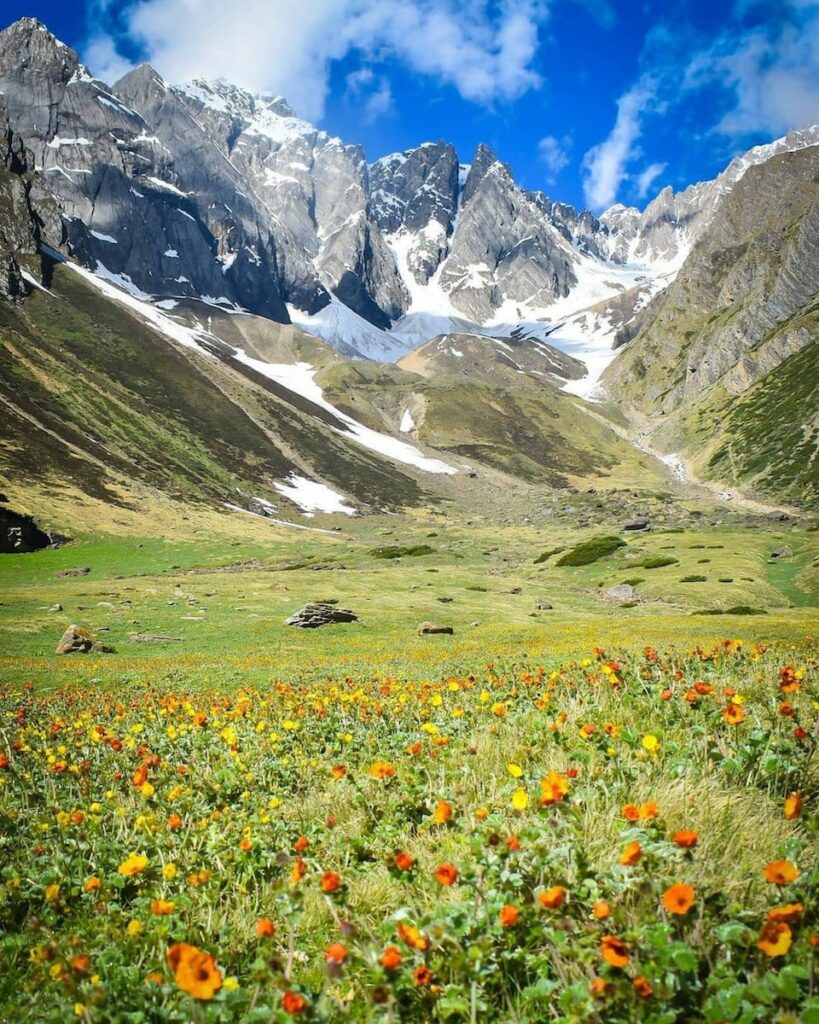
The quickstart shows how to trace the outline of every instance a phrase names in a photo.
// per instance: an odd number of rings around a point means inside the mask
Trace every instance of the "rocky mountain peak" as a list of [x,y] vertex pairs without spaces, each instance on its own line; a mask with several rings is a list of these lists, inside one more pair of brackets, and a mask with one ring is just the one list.
[[501,162],[487,145],[480,143],[477,147],[465,182],[462,199],[463,206],[469,202],[490,169],[496,166],[500,168],[511,178],[511,173],[506,165]]

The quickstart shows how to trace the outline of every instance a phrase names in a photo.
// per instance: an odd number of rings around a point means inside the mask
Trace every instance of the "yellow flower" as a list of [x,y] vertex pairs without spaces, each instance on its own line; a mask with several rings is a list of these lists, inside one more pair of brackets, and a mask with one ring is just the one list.
[[126,928],[127,934],[131,937],[137,937],[143,930],[144,926],[138,919],[132,919],[128,924]]
[[507,766],[507,770],[512,777],[517,779],[522,777],[524,773],[522,767],[515,763],[509,763]]
[[60,894],[60,888],[59,884],[51,884],[45,887],[45,900],[49,903],[54,903],[58,902]]
[[151,783],[147,781],[140,786],[140,791],[143,797],[147,799],[151,798],[155,793],[155,787]]
[[238,981],[235,977],[231,976],[224,979],[223,986],[225,990],[233,991],[238,990],[240,986]]
[[656,736],[647,733],[642,740],[642,745],[645,750],[651,754],[655,754],[658,750],[660,745],[659,741]]
[[171,862],[165,865],[162,870],[163,877],[170,882],[175,879],[177,875],[177,868],[176,864]]
[[148,864],[148,858],[140,854],[131,854],[128,858],[119,865],[118,872],[126,877],[133,877],[143,872]]
[[522,811],[528,807],[529,803],[529,797],[527,791],[523,788],[517,788],[512,795],[512,805],[515,810]]
[[75,1002],[73,1009],[75,1016],[82,1016],[86,1011],[86,1006],[81,1002]]

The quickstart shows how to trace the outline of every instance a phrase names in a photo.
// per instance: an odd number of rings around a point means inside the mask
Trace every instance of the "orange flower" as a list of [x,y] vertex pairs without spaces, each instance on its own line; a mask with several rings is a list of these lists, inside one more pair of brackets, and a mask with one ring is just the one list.
[[636,993],[640,998],[645,999],[649,998],[652,995],[653,991],[652,987],[649,982],[643,975],[634,979],[632,983]]
[[261,938],[266,938],[273,937],[277,931],[274,923],[269,917],[262,917],[257,922],[255,926],[256,935]]
[[637,821],[639,817],[639,809],[636,804],[631,803],[623,806],[622,812],[625,818],[630,821]]
[[341,887],[342,881],[340,875],[337,873],[332,871],[328,871],[323,874],[321,881],[321,888],[324,893],[331,893],[335,892]]
[[101,880],[96,876],[91,876],[84,883],[83,887],[85,892],[95,892],[99,890],[101,886]]
[[489,815],[489,810],[485,807],[480,807],[475,812],[475,816],[477,819],[482,821],[487,819]]
[[498,913],[498,920],[502,927],[508,929],[516,926],[519,919],[519,910],[514,904],[505,904]]
[[741,705],[732,701],[727,704],[723,710],[723,718],[728,724],[735,725],[740,724],[744,719],[744,711]]
[[508,836],[506,841],[507,849],[511,852],[515,852],[521,849],[521,845],[519,839],[514,835]]
[[627,844],[620,858],[620,864],[624,866],[634,866],[639,862],[642,856],[642,851],[641,844],[637,841],[632,841]]
[[786,885],[796,880],[799,876],[799,871],[791,862],[783,859],[770,862],[765,869],[765,877],[768,882],[780,886]]
[[86,972],[89,968],[91,963],[90,957],[85,954],[78,954],[71,959],[70,964],[73,970],[82,973]]
[[655,818],[658,816],[659,810],[658,805],[651,800],[640,805],[639,810],[639,818],[642,820],[650,820]]
[[693,905],[695,898],[695,891],[693,887],[686,883],[677,883],[668,888],[664,894],[662,900],[662,905],[667,912],[677,915],[683,915],[687,914]]
[[389,761],[375,761],[370,769],[370,774],[373,778],[380,779],[387,779],[395,776],[395,768]]
[[788,820],[793,820],[799,817],[803,804],[801,794],[797,792],[793,792],[787,797],[784,804],[784,817]]
[[338,764],[332,767],[331,774],[334,779],[339,780],[345,777],[347,773],[347,767],[343,764]]
[[291,871],[291,883],[294,885],[298,884],[304,877],[306,873],[306,863],[301,857],[297,857],[294,862]]
[[456,867],[450,863],[445,863],[436,868],[435,877],[439,884],[443,886],[449,886],[455,883],[458,878],[458,871]]
[[328,946],[325,952],[325,960],[329,965],[339,966],[343,965],[348,956],[348,952],[346,948],[342,943],[334,942]]
[[793,923],[797,920],[804,910],[804,905],[801,903],[794,903],[771,909],[767,915],[767,920],[783,923]]
[[604,979],[596,976],[589,984],[589,990],[592,998],[599,999],[605,998],[609,993],[611,989],[611,984]]
[[758,940],[757,946],[767,957],[774,958],[786,955],[792,943],[792,935],[790,927],[782,921],[768,920],[763,924]]
[[285,1012],[290,1015],[297,1015],[305,1012],[308,1008],[308,1002],[301,994],[288,990],[283,993],[282,998],[282,1007]]
[[177,830],[181,827],[183,823],[181,818],[177,813],[173,813],[167,818],[167,823],[168,827],[172,830]]
[[161,899],[154,899],[151,903],[151,910],[154,915],[161,916],[171,915],[174,911],[176,905],[172,902]]
[[683,848],[690,849],[696,846],[698,842],[698,835],[696,831],[690,830],[681,830],[674,833],[673,840],[675,844]]
[[241,850],[246,853],[250,852],[252,848],[252,842],[249,838],[245,837],[240,840],[239,846]]
[[302,853],[309,847],[310,843],[309,839],[306,836],[302,835],[293,843],[293,850],[297,853]]
[[592,908],[592,912],[597,920],[603,920],[609,916],[611,912],[610,904],[606,901],[597,901]]
[[541,780],[540,787],[541,791],[540,804],[546,806],[560,802],[569,793],[569,785],[566,779],[554,771],[550,771],[547,777]]
[[424,965],[418,965],[413,972],[413,980],[416,986],[422,987],[427,986],[432,982],[432,973],[430,969]]
[[399,937],[411,947],[422,951],[428,948],[428,944],[427,940],[416,926],[399,920],[396,927]]
[[549,909],[556,909],[564,904],[566,896],[566,891],[564,887],[558,885],[540,893],[537,898],[539,903],[543,906]]
[[399,870],[408,871],[412,868],[415,862],[415,858],[405,851],[401,851],[395,855],[394,861]]
[[447,800],[439,800],[436,805],[432,815],[432,820],[434,824],[439,825],[445,824],[451,820],[453,813],[452,805]]
[[625,967],[629,962],[630,958],[626,944],[620,939],[614,936],[608,935],[601,938],[601,954],[604,960],[611,966],[617,968]]
[[390,945],[384,951],[379,959],[382,966],[386,970],[391,972],[399,969],[402,963],[402,955],[396,946]]
[[194,946],[184,943],[176,943],[169,948],[167,955],[168,963],[174,974],[177,985],[184,991],[195,998],[205,1001],[209,1001],[222,986],[222,975],[213,957]]

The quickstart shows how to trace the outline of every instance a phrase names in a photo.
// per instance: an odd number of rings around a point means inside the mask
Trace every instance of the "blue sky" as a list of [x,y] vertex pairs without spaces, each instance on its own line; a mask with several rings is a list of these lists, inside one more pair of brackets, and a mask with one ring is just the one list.
[[221,75],[249,88],[283,93],[299,113],[347,141],[361,143],[370,159],[438,137],[454,142],[464,163],[482,141],[509,163],[521,184],[596,212],[617,201],[642,205],[667,183],[676,188],[715,175],[734,154],[805,124],[819,122],[819,0],[299,0],[6,0],[2,8],[8,22],[27,14],[39,17],[62,39],[76,48],[94,73],[111,81],[135,62],[146,58],[171,81]]

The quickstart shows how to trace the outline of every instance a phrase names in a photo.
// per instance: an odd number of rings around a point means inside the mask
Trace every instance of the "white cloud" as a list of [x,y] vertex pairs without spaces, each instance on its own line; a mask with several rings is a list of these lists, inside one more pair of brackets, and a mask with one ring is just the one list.
[[638,198],[643,199],[648,195],[649,191],[656,180],[663,172],[667,168],[667,163],[654,162],[645,168],[638,176],[636,180]]
[[370,124],[393,110],[393,99],[391,87],[387,79],[376,75],[370,67],[364,67],[348,74],[345,79],[348,97],[361,111],[365,120]]
[[620,187],[628,176],[628,165],[641,154],[638,144],[642,131],[642,120],[647,111],[654,105],[656,98],[656,81],[644,77],[618,100],[615,124],[607,138],[586,152],[583,161],[585,176],[583,186],[586,200],[592,210],[603,210],[615,201]]
[[[226,78],[249,89],[282,93],[302,116],[318,119],[323,113],[332,63],[355,51],[366,58],[395,59],[413,71],[454,87],[466,99],[483,105],[514,100],[542,83],[534,66],[540,27],[548,18],[547,0],[303,0],[232,0],[143,0],[131,3],[120,15],[123,37],[140,46],[156,69],[171,81],[182,81],[198,76]],[[116,41],[102,26],[111,24],[101,15],[98,30],[84,52],[95,73],[110,78],[122,73],[122,59],[115,50]],[[382,88],[374,109],[386,109],[390,98]]]
[[694,57],[686,70],[685,87],[692,90],[715,84],[733,92],[733,104],[714,127],[717,132],[734,137],[763,133],[778,135],[790,129],[819,121],[819,4],[805,0],[790,0],[790,18],[783,17],[776,31],[762,27],[743,33],[726,33],[711,46]]
[[560,140],[553,136],[546,136],[539,141],[538,148],[539,159],[545,164],[547,171],[546,180],[550,183],[554,181],[559,173],[569,165],[570,161],[568,150],[571,144],[571,140],[568,136]]

